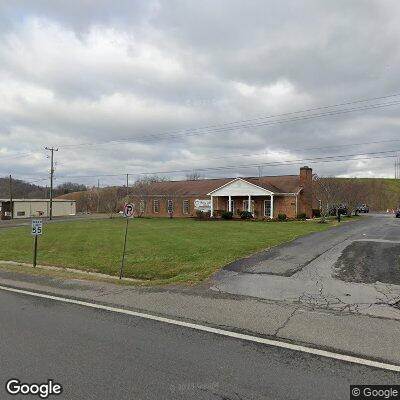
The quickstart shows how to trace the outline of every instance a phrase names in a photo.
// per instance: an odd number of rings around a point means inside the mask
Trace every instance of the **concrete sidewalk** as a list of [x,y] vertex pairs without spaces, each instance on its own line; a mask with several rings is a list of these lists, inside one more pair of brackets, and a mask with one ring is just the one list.
[[141,288],[74,279],[65,279],[0,270],[0,285],[34,291],[125,308],[213,326],[235,331],[269,337],[377,360],[400,365],[400,321],[387,318],[378,318],[350,313],[321,310],[294,303],[276,302],[216,292],[211,292],[205,288],[199,287],[190,288],[174,287]]

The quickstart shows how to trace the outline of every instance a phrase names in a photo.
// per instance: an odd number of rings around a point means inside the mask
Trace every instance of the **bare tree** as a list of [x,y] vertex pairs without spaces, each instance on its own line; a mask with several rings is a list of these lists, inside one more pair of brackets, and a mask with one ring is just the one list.
[[143,176],[136,180],[131,187],[131,192],[135,197],[135,202],[136,213],[138,217],[142,217],[146,212],[147,199],[152,193],[151,188],[152,184],[165,181],[165,177],[160,177],[156,175],[150,175],[148,176]]
[[121,194],[119,192],[119,187],[108,187],[102,189],[99,194],[100,211],[106,212],[112,217],[114,213],[119,212],[122,208],[122,203],[123,203]]
[[348,211],[348,215],[351,215],[352,213],[357,214],[357,207],[361,204],[365,203],[368,196],[368,190],[365,185],[355,179],[347,179],[342,181],[337,185],[342,201],[347,207]]
[[330,209],[335,206],[338,202],[337,182],[335,178],[327,177],[319,177],[318,175],[314,175],[313,180],[314,178],[313,184],[314,198],[318,201],[321,215],[321,222],[325,222],[326,218],[329,214]]
[[191,181],[196,180],[200,180],[202,177],[200,173],[195,170],[194,169],[191,173],[187,173],[186,176],[186,180]]

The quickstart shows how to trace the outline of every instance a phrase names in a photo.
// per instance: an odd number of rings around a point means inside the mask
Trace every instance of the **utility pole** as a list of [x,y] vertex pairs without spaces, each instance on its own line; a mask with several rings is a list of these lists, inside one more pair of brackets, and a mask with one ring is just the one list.
[[394,164],[395,168],[395,179],[400,179],[400,156],[398,155],[396,160]]
[[49,219],[52,220],[53,208],[53,185],[54,165],[54,151],[58,151],[58,148],[50,147],[52,148],[46,147],[45,146],[45,150],[47,150],[51,152],[50,158],[51,162],[50,177],[50,202]]
[[12,176],[10,173],[9,178],[9,191],[10,203],[10,207],[11,219],[13,219],[13,200],[12,183]]
[[129,175],[127,172],[126,177],[126,192],[127,200],[128,202],[129,190]]
[[258,167],[259,180],[261,177],[263,172],[263,168],[260,164]]

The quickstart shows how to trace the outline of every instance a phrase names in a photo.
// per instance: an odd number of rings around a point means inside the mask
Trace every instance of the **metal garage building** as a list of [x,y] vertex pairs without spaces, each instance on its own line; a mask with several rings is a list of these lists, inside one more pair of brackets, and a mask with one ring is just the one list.
[[[12,218],[48,217],[50,212],[50,199],[13,199],[11,203],[9,199],[0,199],[0,213],[1,219],[7,219],[11,217],[11,211],[12,213]],[[73,200],[53,199],[53,217],[62,216],[76,215],[76,202]]]

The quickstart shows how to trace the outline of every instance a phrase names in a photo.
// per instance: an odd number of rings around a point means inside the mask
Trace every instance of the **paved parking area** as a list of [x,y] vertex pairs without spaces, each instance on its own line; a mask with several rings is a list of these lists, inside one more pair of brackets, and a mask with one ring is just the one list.
[[352,312],[400,320],[400,310],[396,305],[400,300],[400,221],[391,215],[375,214],[324,232],[311,235],[229,265],[216,276],[212,289],[221,292],[273,300],[299,303],[339,311]]

